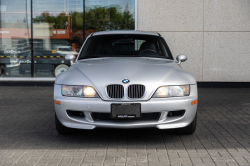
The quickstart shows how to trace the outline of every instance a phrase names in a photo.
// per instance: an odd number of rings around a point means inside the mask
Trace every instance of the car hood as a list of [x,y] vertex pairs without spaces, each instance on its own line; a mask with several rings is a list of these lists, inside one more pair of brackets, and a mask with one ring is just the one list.
[[[110,100],[106,94],[106,86],[110,84],[122,84],[126,91],[127,86],[133,84],[141,84],[145,85],[146,89],[146,94],[142,100],[149,100],[155,91],[159,86],[168,85],[177,85],[196,84],[196,80],[194,78],[191,74],[184,71],[182,69],[177,63],[172,60],[155,58],[133,57],[110,57],[108,58],[101,58],[81,60],[72,66],[69,70],[58,75],[55,82],[56,84],[73,85],[88,85],[94,87],[102,99],[106,100]],[[131,81],[127,84],[121,83],[123,79],[128,79]]]

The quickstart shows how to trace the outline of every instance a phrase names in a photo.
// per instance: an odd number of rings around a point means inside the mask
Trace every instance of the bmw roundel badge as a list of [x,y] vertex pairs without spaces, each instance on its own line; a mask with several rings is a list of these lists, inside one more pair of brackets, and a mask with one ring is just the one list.
[[122,82],[125,83],[129,83],[131,81],[128,79],[123,79]]

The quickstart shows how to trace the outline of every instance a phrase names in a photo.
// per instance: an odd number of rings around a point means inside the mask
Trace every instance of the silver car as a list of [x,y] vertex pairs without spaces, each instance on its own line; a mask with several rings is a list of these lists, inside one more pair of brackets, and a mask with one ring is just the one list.
[[69,133],[71,128],[84,129],[93,129],[97,127],[114,128],[142,128],[155,127],[159,129],[174,129],[182,134],[191,134],[196,130],[197,116],[197,84],[195,79],[192,75],[181,68],[180,64],[188,58],[184,55],[178,55],[175,61],[163,37],[157,33],[138,31],[107,31],[93,33],[87,38],[75,60],[74,55],[66,55],[65,58],[71,61],[71,67],[66,71],[58,75],[55,81],[54,90],[55,122],[57,131],[61,134],[65,134]]

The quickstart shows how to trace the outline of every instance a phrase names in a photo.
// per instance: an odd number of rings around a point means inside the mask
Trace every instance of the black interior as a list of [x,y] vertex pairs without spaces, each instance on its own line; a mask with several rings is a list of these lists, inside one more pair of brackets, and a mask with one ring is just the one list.
[[100,35],[98,36],[94,36],[89,38],[86,43],[80,55],[79,59],[91,58],[104,57],[129,57],[133,56],[138,57],[157,57],[162,58],[173,59],[170,51],[165,41],[162,37],[158,36],[148,35]]

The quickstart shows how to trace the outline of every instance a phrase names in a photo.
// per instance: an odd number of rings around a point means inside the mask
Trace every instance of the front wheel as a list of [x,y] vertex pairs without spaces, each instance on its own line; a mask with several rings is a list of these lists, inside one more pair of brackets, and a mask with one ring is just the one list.
[[191,122],[192,123],[187,126],[183,128],[178,129],[178,133],[181,134],[193,134],[195,132],[197,124],[197,115],[196,113],[194,120]]
[[55,121],[56,129],[59,134],[70,134],[72,131],[73,130],[69,128],[62,125],[58,119],[56,113],[55,116]]

